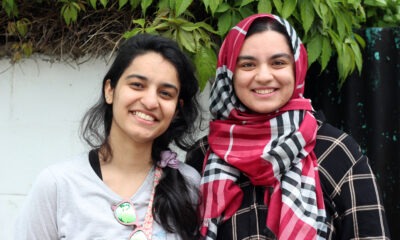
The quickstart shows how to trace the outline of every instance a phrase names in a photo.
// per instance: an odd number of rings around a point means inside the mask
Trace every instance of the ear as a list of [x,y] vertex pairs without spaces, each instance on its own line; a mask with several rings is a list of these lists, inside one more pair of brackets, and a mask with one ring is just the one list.
[[113,98],[114,90],[111,86],[111,80],[109,79],[107,80],[106,80],[104,88],[104,92],[105,100],[107,104],[112,104],[113,102]]

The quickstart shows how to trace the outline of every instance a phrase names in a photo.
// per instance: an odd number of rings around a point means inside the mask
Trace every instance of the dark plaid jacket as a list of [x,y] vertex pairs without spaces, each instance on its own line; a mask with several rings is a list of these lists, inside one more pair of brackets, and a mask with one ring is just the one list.
[[[322,113],[316,114],[319,124],[316,146],[314,150],[319,162],[319,171],[327,216],[328,234],[326,239],[338,239],[342,240],[352,239],[356,240],[367,239],[390,239],[384,208],[375,177],[368,162],[368,158],[362,154],[359,146],[352,137],[325,122]],[[244,198],[240,208],[233,217],[221,225],[218,230],[218,239],[238,240],[251,239],[277,239],[274,235],[266,226],[267,207],[263,203],[265,187],[254,187],[243,174],[238,182],[244,194]],[[186,161],[201,173],[205,154],[208,148],[207,136],[197,142],[187,154]]]

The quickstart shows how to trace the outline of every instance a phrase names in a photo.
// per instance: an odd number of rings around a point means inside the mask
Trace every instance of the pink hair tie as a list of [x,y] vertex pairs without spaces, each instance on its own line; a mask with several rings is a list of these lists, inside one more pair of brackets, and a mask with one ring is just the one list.
[[178,153],[167,150],[161,152],[161,159],[158,163],[158,166],[162,168],[166,167],[167,166],[171,168],[178,169],[180,161],[176,158]]

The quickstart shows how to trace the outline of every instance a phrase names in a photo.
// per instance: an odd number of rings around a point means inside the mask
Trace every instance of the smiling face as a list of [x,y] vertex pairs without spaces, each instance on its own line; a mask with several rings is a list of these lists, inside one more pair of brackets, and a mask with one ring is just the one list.
[[240,101],[248,108],[252,111],[259,113],[270,113],[276,111],[287,103],[290,99],[293,93],[295,81],[294,66],[294,59],[286,39],[284,35],[275,31],[269,30],[251,35],[245,40],[238,57],[233,77],[233,83],[235,92]]
[[140,143],[152,143],[152,141],[166,131],[175,115],[180,89],[180,85],[176,69],[171,63],[163,58],[160,54],[153,52],[149,52],[142,55],[137,56],[125,70],[118,81],[114,90],[108,80],[105,87],[105,96],[108,104],[112,104],[113,114],[113,118],[110,133],[110,137],[124,141],[128,140]]

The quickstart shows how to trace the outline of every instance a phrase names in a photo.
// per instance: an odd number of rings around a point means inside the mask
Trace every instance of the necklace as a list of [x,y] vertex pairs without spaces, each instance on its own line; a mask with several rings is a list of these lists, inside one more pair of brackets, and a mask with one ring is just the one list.
[[[153,183],[152,190],[149,202],[148,204],[144,222],[141,227],[136,227],[133,234],[131,239],[146,239],[151,240],[152,238],[152,230],[153,218],[152,209],[154,198],[155,192],[155,188],[158,183],[162,173],[162,171],[160,167],[156,166],[155,169],[155,173]],[[143,233],[148,238],[144,238],[138,235],[142,235]]]
[[159,182],[162,173],[162,169],[156,165],[154,176],[152,188],[150,197],[144,221],[142,225],[137,224],[137,217],[135,209],[133,202],[129,199],[130,200],[125,200],[111,207],[114,213],[116,220],[123,225],[128,226],[132,226],[133,230],[130,235],[128,239],[131,240],[152,240],[152,231],[153,217],[152,210],[155,192],[156,187]]

